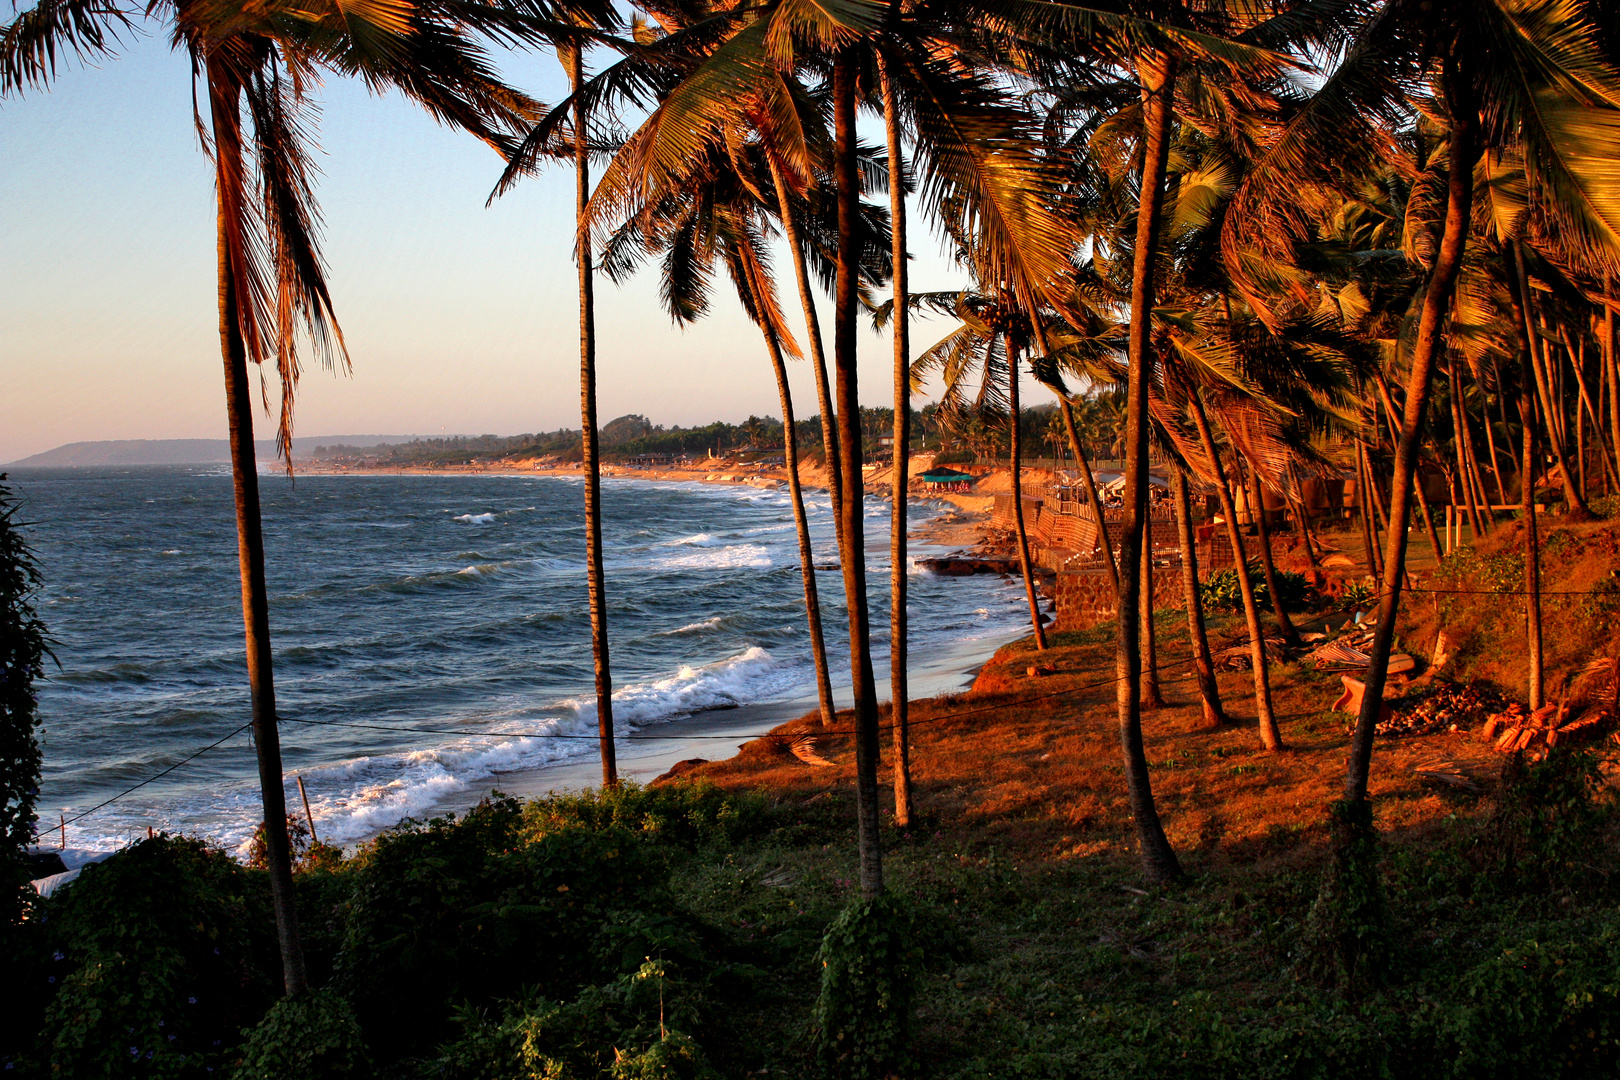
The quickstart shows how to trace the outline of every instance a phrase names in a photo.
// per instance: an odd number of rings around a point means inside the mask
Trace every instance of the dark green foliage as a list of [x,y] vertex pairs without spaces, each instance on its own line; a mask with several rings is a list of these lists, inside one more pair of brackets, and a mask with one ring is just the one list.
[[348,1000],[329,990],[312,990],[294,999],[281,998],[255,1027],[245,1033],[240,1062],[234,1074],[237,1080],[346,1080],[370,1076],[362,1032]]
[[[1202,605],[1208,610],[1218,612],[1242,612],[1243,604],[1240,584],[1235,566],[1212,574],[1199,586]],[[1276,575],[1284,606],[1292,612],[1316,608],[1321,599],[1314,586],[1302,575],[1278,569]],[[1263,610],[1272,610],[1271,598],[1261,565],[1258,561],[1251,561],[1248,566],[1248,575],[1253,588],[1257,606]]]
[[55,991],[43,1023],[39,1056],[62,1075],[77,1077],[201,1077],[228,1061],[243,1029],[255,1023],[276,998],[279,967],[265,877],[241,866],[224,853],[197,840],[161,835],[138,843],[99,864],[88,866],[74,883],[46,905],[47,937],[54,961],[42,993]]
[[1356,995],[1380,983],[1387,964],[1390,932],[1385,894],[1379,872],[1380,844],[1369,800],[1336,800],[1329,809],[1333,827],[1333,857],[1324,872],[1321,889],[1306,921],[1306,969],[1323,982]]
[[43,661],[47,653],[45,628],[33,611],[32,600],[40,585],[38,569],[17,519],[18,506],[10,489],[0,482],[0,849],[16,850],[33,841],[42,757],[35,733],[37,722],[34,682],[44,675]]
[[667,908],[666,869],[649,844],[624,827],[562,829],[527,839],[522,809],[515,800],[488,801],[462,817],[407,824],[384,835],[357,862],[357,873],[337,975],[339,986],[350,993],[375,1054],[390,1057],[424,1052],[447,1037],[450,1006],[458,1002],[489,1003],[531,988],[550,997],[565,997],[596,973],[591,947],[596,931],[617,911]]
[[972,464],[977,460],[977,456],[971,450],[963,449],[956,449],[943,452],[934,457],[933,465]]
[[1438,1057],[1450,1062],[1452,1075],[1466,1078],[1587,1077],[1611,1075],[1620,1056],[1620,931],[1612,925],[1581,941],[1544,942],[1529,940],[1514,944],[1467,973],[1453,989],[1449,1008],[1439,1011],[1437,1022]]
[[913,1005],[923,959],[917,946],[913,914],[909,906],[889,892],[871,900],[861,899],[850,903],[827,930],[818,958],[821,968],[821,990],[815,1013],[819,1059],[830,1076],[854,1080],[887,1077],[903,1066],[909,1039]]
[[556,795],[529,804],[524,811],[524,826],[538,836],[575,827],[590,829],[623,828],[650,838],[669,840],[688,847],[705,840],[734,840],[761,825],[764,799],[757,795],[737,796],[723,792],[711,782],[701,781],[693,783],[676,782],[649,788],[629,781],[614,788]]
[[1589,847],[1596,839],[1611,806],[1599,759],[1587,750],[1557,746],[1541,761],[1528,765],[1522,755],[1512,755],[1504,767],[1501,796],[1481,840],[1480,849],[1493,882],[1554,889],[1578,883],[1591,874]]

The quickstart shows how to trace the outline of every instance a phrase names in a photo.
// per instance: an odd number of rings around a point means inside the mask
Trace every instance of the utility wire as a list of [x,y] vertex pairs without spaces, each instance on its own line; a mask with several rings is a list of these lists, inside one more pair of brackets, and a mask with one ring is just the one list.
[[75,816],[62,822],[58,827],[62,828],[75,823],[109,805],[118,801],[225,743],[251,726],[251,721],[240,726],[221,738],[114,796]]

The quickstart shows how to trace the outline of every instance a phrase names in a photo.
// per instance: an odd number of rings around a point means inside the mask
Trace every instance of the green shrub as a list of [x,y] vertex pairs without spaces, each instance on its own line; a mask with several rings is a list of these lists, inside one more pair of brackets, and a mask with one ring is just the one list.
[[846,906],[826,932],[818,957],[822,969],[821,990],[815,1009],[818,1055],[829,1076],[859,1080],[883,1078],[903,1066],[909,1035],[913,999],[921,971],[921,953],[915,946],[914,919],[908,906],[889,892],[871,900],[858,900]]
[[[37,725],[35,681],[43,676],[47,640],[44,628],[30,603],[40,584],[37,565],[16,521],[17,505],[9,488],[0,482],[0,856],[33,842],[42,758],[35,731]],[[4,915],[9,923],[14,912],[8,910]]]
[[359,1024],[347,1000],[330,990],[313,990],[293,999],[283,998],[275,1004],[256,1027],[244,1032],[241,1060],[234,1074],[237,1080],[342,1080],[370,1075],[365,1047]]
[[407,824],[383,835],[353,862],[357,874],[336,975],[338,986],[349,993],[374,1052],[391,1058],[424,1052],[449,1037],[451,1003],[490,1004],[529,991],[564,999],[601,975],[592,947],[598,929],[617,911],[668,908],[667,871],[657,852],[634,833],[619,827],[561,829],[528,840],[521,809],[515,799],[485,803],[462,817]]
[[1528,1077],[1593,1077],[1613,1074],[1615,1062],[1620,1060],[1620,936],[1611,926],[1588,939],[1551,943],[1529,940],[1515,945],[1470,970],[1449,989],[1447,1005],[1436,1017],[1437,1050],[1453,1076],[1475,1080]]
[[57,1074],[74,1077],[201,1076],[223,1064],[237,1043],[241,1029],[255,1023],[276,997],[280,964],[265,878],[196,839],[158,835],[86,868],[74,883],[46,905],[48,934],[53,950],[56,997],[50,1002],[41,1034],[41,1054]]
[[649,787],[627,782],[614,787],[571,794],[554,794],[528,804],[524,811],[524,822],[529,834],[541,836],[572,828],[597,830],[613,828],[624,829],[690,847],[704,840],[722,839],[733,840],[757,828],[763,819],[764,799],[756,793],[734,794],[723,791],[709,781],[678,782]]
[[1504,769],[1503,783],[1497,806],[1480,840],[1491,880],[1544,887],[1570,886],[1587,876],[1587,850],[1598,836],[1611,804],[1598,757],[1587,749],[1563,746],[1554,748],[1541,762],[1527,764],[1521,756],[1510,758]]
[[[1199,586],[1201,602],[1207,610],[1226,612],[1242,612],[1243,608],[1241,588],[1236,568],[1232,567],[1212,574]],[[1298,611],[1316,607],[1321,599],[1314,586],[1302,575],[1278,569],[1275,576],[1282,594],[1282,600],[1287,610]],[[1263,610],[1272,610],[1271,599],[1261,564],[1256,560],[1248,563],[1248,576],[1253,588],[1257,607]]]
[[973,451],[966,449],[955,449],[942,452],[935,456],[933,465],[971,464],[977,462],[977,456]]

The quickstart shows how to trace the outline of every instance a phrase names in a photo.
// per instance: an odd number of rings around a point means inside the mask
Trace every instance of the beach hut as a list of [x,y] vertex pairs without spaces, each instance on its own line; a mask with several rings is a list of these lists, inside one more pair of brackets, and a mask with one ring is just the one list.
[[948,468],[936,467],[922,473],[915,478],[929,490],[937,492],[965,492],[970,490],[974,477],[970,474],[959,472]]

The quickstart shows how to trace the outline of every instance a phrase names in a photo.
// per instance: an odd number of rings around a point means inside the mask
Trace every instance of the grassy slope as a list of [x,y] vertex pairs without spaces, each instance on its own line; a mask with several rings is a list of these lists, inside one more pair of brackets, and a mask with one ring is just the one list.
[[[1147,751],[1161,816],[1190,876],[1186,885],[1155,893],[1142,890],[1115,737],[1112,627],[1060,635],[1043,661],[1058,673],[1029,679],[1030,645],[1018,642],[995,655],[967,694],[913,704],[913,757],[920,821],[886,838],[889,886],[914,897],[927,915],[929,967],[920,1001],[918,1047],[922,1073],[944,1076],[1062,1075],[1095,1058],[1096,1023],[1113,1029],[1125,1007],[1151,1026],[1198,1007],[1265,1024],[1314,995],[1301,963],[1309,946],[1302,929],[1327,850],[1326,809],[1341,785],[1349,717],[1327,711],[1339,688],[1336,677],[1296,665],[1273,669],[1276,708],[1290,749],[1274,756],[1261,751],[1253,724],[1249,673],[1222,674],[1221,690],[1237,724],[1217,730],[1201,729],[1181,612],[1160,612],[1161,663],[1170,706],[1145,717]],[[1593,846],[1590,864],[1532,882],[1500,872],[1504,824],[1492,821],[1501,759],[1468,733],[1380,741],[1371,787],[1387,850],[1385,873],[1400,947],[1393,981],[1409,1008],[1426,993],[1444,994],[1452,979],[1552,916],[1555,939],[1593,912],[1612,910],[1613,835]],[[853,750],[846,734],[821,734],[810,716],[694,773],[723,787],[768,792],[775,828],[713,862],[688,866],[679,877],[682,898],[708,917],[787,951],[752,1023],[790,1046],[807,1027],[815,983],[807,952],[815,925],[854,893]],[[1460,674],[1512,676],[1478,658],[1523,655],[1508,618],[1498,628],[1471,605],[1501,607],[1501,600],[1451,598],[1454,616],[1470,626]],[[1586,526],[1548,540],[1549,585],[1605,577],[1593,554],[1614,552],[1614,526]],[[1549,640],[1559,661],[1590,654],[1605,627],[1571,604],[1549,606]],[[1480,781],[1484,795],[1425,782],[1412,768],[1443,761]],[[1408,647],[1426,652],[1436,626],[1434,604],[1408,627]],[[788,743],[808,732],[831,767],[810,767],[788,752]],[[1231,619],[1214,627],[1216,641],[1242,629]]]

